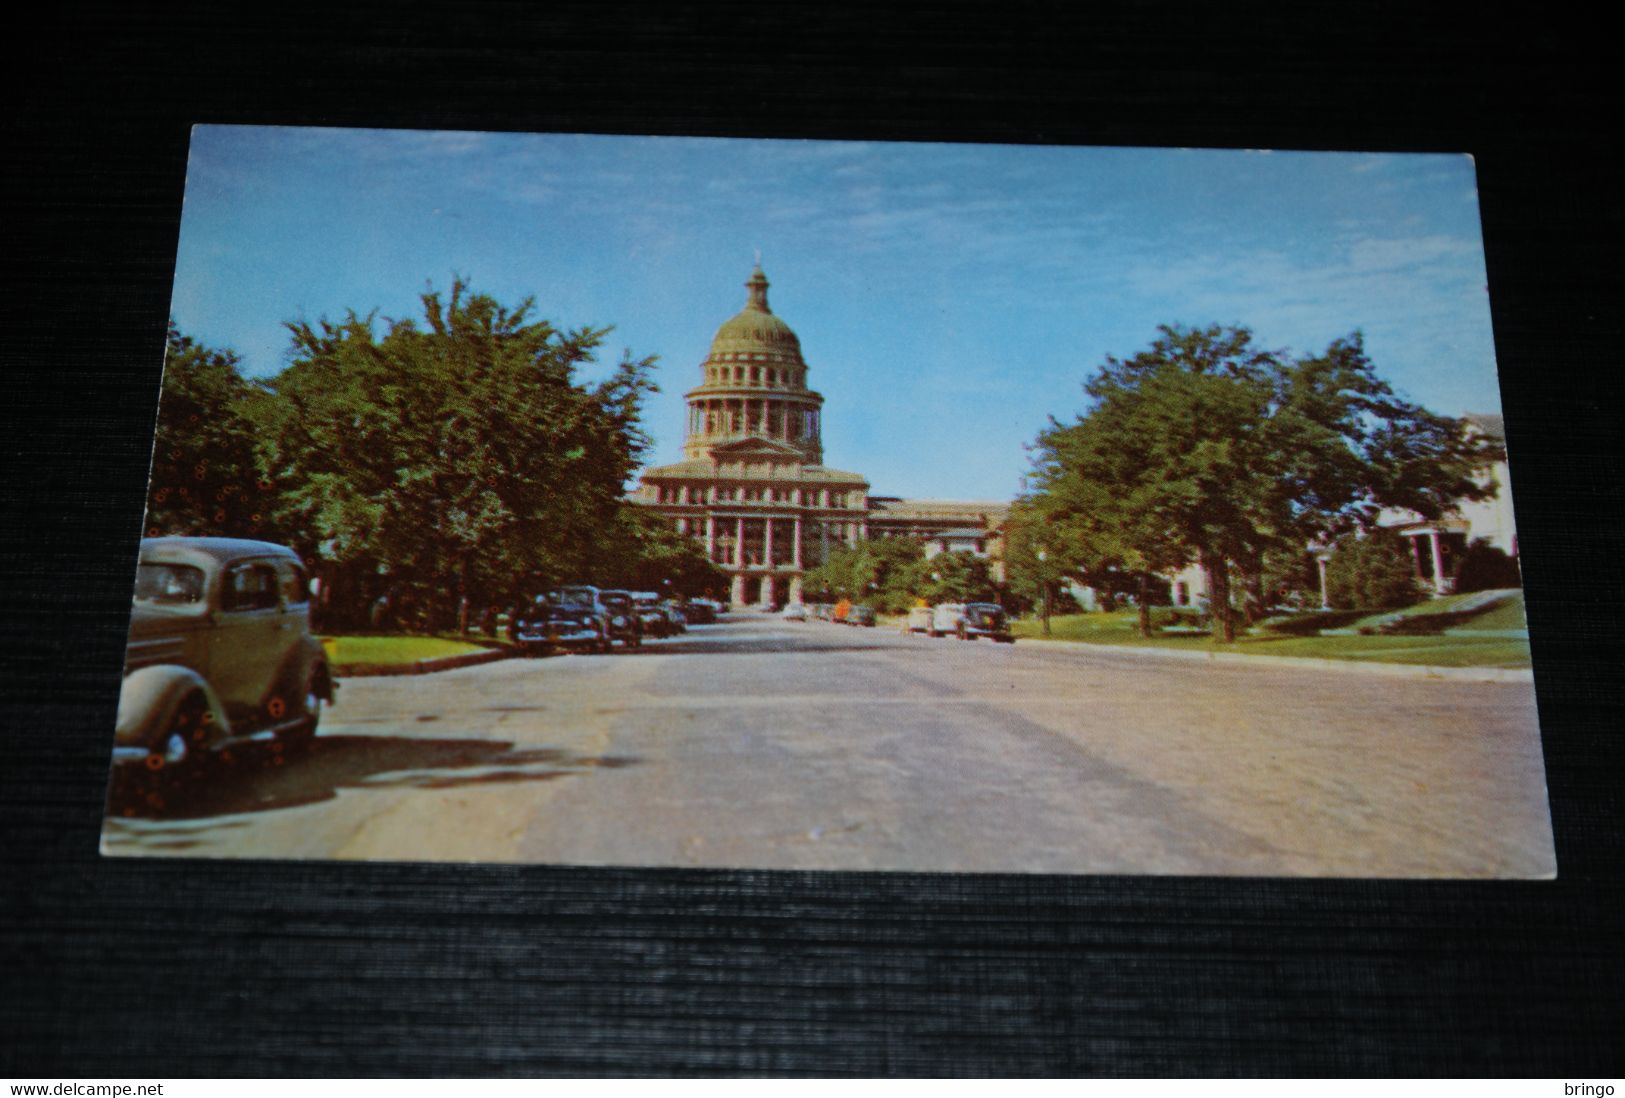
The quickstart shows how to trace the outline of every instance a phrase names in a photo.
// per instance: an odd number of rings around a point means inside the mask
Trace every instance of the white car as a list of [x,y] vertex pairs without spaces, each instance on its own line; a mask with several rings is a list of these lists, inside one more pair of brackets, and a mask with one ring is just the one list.
[[915,606],[909,610],[902,629],[903,633],[929,633],[932,627],[933,611],[930,606]]
[[955,603],[942,603],[933,608],[931,623],[927,630],[928,636],[937,637],[945,635],[959,635],[961,626],[964,620],[965,608],[963,604]]
[[785,621],[799,621],[803,622],[807,620],[807,612],[805,606],[799,603],[791,603],[784,607],[781,617]]

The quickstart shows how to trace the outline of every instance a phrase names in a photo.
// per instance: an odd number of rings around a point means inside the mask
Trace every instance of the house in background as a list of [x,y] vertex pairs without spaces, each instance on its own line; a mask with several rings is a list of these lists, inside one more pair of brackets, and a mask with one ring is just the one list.
[[[1501,415],[1469,414],[1462,417],[1471,436],[1502,444],[1502,456],[1480,472],[1478,483],[1496,490],[1483,501],[1461,501],[1451,513],[1432,521],[1408,510],[1390,509],[1379,514],[1378,525],[1408,540],[1416,579],[1437,597],[1452,593],[1456,563],[1472,543],[1481,540],[1516,561],[1518,545],[1511,493],[1509,467],[1504,455],[1504,421]],[[1199,605],[1207,602],[1207,579],[1200,568],[1192,565],[1170,577],[1174,605]],[[1324,597],[1324,570],[1329,551],[1315,552],[1321,568]]]
[[1479,484],[1495,488],[1495,492],[1483,501],[1462,501],[1453,513],[1431,522],[1410,511],[1390,510],[1380,515],[1378,524],[1409,540],[1417,580],[1430,588],[1436,596],[1451,593],[1455,563],[1473,541],[1483,540],[1515,561],[1519,553],[1510,486],[1509,467],[1504,455],[1504,420],[1501,415],[1471,414],[1464,417],[1469,435],[1501,445],[1503,455],[1479,475]]

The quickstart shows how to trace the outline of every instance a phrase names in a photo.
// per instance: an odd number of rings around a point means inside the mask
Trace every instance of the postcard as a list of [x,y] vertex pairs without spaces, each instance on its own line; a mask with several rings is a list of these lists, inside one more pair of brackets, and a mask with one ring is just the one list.
[[1054,147],[201,126],[192,137],[150,484],[118,710],[102,848],[107,855],[938,872],[1522,879],[1556,875],[1472,160],[1460,155]]

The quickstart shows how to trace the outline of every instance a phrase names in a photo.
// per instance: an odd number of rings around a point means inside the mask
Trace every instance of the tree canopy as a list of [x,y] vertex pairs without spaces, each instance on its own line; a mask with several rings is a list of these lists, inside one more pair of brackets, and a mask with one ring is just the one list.
[[652,362],[624,359],[607,380],[592,386],[577,383],[576,370],[596,357],[606,329],[560,330],[531,316],[533,301],[508,309],[484,294],[470,294],[459,278],[446,301],[433,291],[422,295],[425,328],[410,320],[393,321],[379,339],[373,319],[350,313],[341,323],[291,323],[293,362],[267,388],[270,397],[257,405],[261,461],[281,493],[281,516],[315,542],[310,548],[329,561],[366,563],[404,587],[439,587],[449,582],[487,592],[506,588],[525,575],[545,584],[583,576],[594,561],[600,533],[617,519],[623,488],[645,443],[637,418]]
[[828,600],[846,597],[887,612],[900,612],[922,599],[929,603],[993,600],[996,591],[987,560],[967,552],[943,552],[927,558],[922,544],[910,538],[882,538],[832,549],[826,562],[805,574],[804,587],[810,597]]
[[647,444],[639,419],[654,360],[624,355],[601,381],[587,382],[579,374],[601,351],[609,328],[562,329],[535,316],[531,299],[508,308],[458,278],[447,294],[424,292],[421,318],[385,321],[351,312],[338,322],[289,322],[291,364],[264,382],[243,379],[231,352],[204,349],[172,328],[149,509],[148,532],[264,537],[290,544],[319,566],[341,621],[357,623],[380,595],[426,604],[506,602],[560,583],[611,579],[657,590],[714,586],[715,571],[674,533],[624,499],[624,488]]
[[240,373],[234,353],[206,348],[181,333],[171,320],[168,331],[161,398],[158,410],[146,523],[147,533],[204,534],[232,531],[237,537],[276,537],[270,514],[272,504],[262,483],[255,455],[254,427],[244,414],[254,388]]
[[1194,563],[1205,569],[1217,632],[1233,640],[1232,575],[1258,583],[1272,554],[1301,553],[1312,540],[1329,541],[1352,527],[1372,525],[1382,507],[1404,507],[1434,518],[1462,499],[1482,498],[1487,491],[1473,477],[1491,455],[1460,423],[1403,400],[1378,376],[1357,333],[1335,341],[1321,354],[1297,358],[1262,348],[1244,327],[1162,328],[1150,347],[1127,359],[1110,358],[1085,385],[1091,409],[1071,424],[1051,423],[1034,444],[1033,490],[1023,512],[1079,575],[1166,573]]

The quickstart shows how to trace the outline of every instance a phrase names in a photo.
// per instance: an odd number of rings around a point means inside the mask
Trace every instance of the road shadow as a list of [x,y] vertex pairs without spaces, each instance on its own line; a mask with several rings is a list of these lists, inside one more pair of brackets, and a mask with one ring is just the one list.
[[[511,741],[471,739],[336,735],[320,736],[302,748],[292,750],[274,742],[254,742],[219,753],[197,769],[180,775],[154,774],[129,768],[115,772],[109,791],[108,819],[184,821],[283,809],[329,800],[341,789],[417,788],[442,790],[468,786],[548,781],[568,775],[635,765],[639,760],[630,756],[582,756],[557,748],[516,748]],[[183,836],[173,843],[190,845]]]

